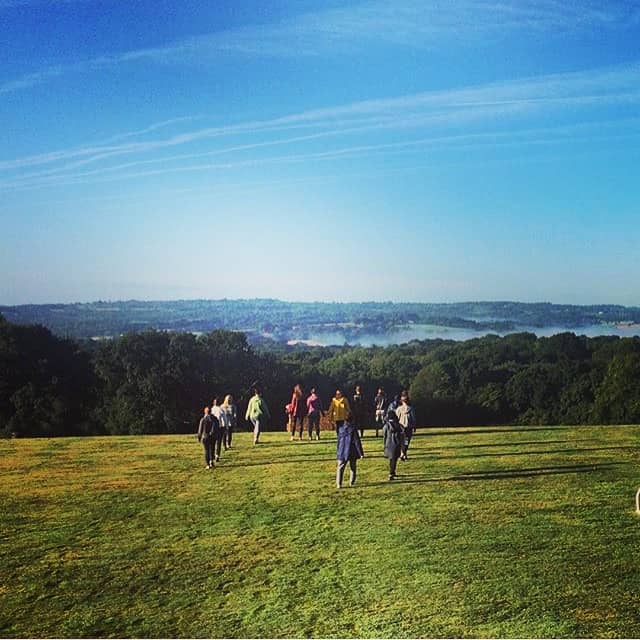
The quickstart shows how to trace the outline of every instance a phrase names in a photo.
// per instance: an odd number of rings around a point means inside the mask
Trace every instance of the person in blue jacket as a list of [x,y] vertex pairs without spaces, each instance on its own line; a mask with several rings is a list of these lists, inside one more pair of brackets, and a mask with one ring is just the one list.
[[345,468],[348,462],[350,467],[350,486],[354,485],[356,481],[357,465],[357,460],[364,457],[364,453],[359,434],[350,416],[337,428],[337,456],[336,487],[341,488]]

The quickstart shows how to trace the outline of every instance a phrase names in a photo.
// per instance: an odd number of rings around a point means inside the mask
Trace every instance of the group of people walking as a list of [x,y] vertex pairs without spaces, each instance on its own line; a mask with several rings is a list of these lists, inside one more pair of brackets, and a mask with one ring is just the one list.
[[[294,440],[297,428],[302,441],[305,417],[307,421],[309,439],[320,439],[320,419],[323,414],[334,424],[337,441],[337,452],[336,487],[341,488],[347,463],[350,468],[349,485],[355,485],[357,473],[357,460],[365,456],[361,439],[364,435],[364,431],[373,421],[376,438],[382,430],[384,454],[389,461],[389,480],[396,479],[397,460],[407,460],[408,448],[416,427],[415,413],[407,391],[402,391],[389,402],[383,388],[379,388],[372,404],[366,402],[360,384],[355,387],[351,404],[341,389],[337,389],[326,411],[315,389],[311,389],[309,395],[305,398],[302,388],[298,383],[293,390],[292,397],[285,409],[289,419],[290,439]],[[220,461],[221,450],[231,449],[233,433],[238,423],[237,407],[231,395],[226,395],[221,404],[218,397],[214,398],[211,406],[205,406],[199,423],[197,436],[204,448],[206,469],[212,469],[215,463]],[[253,445],[258,445],[261,432],[271,417],[269,409],[260,389],[256,387],[247,407],[245,418],[253,426]]]
[[[364,402],[361,389],[358,385],[353,396],[353,410],[339,388],[336,392],[327,411],[329,419],[335,423],[337,439],[337,454],[336,487],[341,488],[345,469],[348,462],[350,468],[350,477],[349,482],[352,487],[355,483],[357,472],[357,460],[365,456],[361,440],[364,434],[363,409]],[[380,428],[382,429],[384,454],[389,460],[389,480],[395,480],[398,460],[407,460],[409,445],[416,428],[415,412],[410,402],[408,392],[404,391],[387,404],[384,389],[380,388],[375,400],[376,437]]]
[[[214,398],[211,407],[205,406],[203,410],[203,415],[199,422],[197,434],[198,441],[203,444],[204,450],[206,469],[212,469],[215,462],[219,462],[222,446],[226,450],[231,449],[233,433],[238,423],[237,407],[231,395],[226,395],[223,402],[219,405],[219,397]],[[250,421],[253,427],[253,442],[255,446],[258,442],[261,431],[270,417],[269,410],[259,388],[254,388],[254,394],[248,404],[245,419]]]

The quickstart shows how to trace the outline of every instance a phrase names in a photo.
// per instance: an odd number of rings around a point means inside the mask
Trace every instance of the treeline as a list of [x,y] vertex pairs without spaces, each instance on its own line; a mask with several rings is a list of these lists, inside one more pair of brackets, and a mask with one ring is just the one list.
[[615,305],[587,306],[508,302],[418,303],[367,302],[357,303],[287,302],[273,299],[141,301],[99,301],[86,303],[0,306],[0,311],[9,321],[24,324],[39,323],[49,328],[56,334],[78,338],[117,335],[149,329],[192,332],[207,332],[221,328],[244,331],[252,342],[270,341],[283,342],[295,338],[305,338],[308,334],[339,329],[353,343],[364,335],[384,335],[395,327],[411,324],[430,324],[481,331],[504,332],[532,327],[566,327],[572,329],[605,323],[640,323],[640,308]]
[[640,338],[599,337],[591,339],[568,332],[544,339],[525,332],[504,337],[489,336],[464,342],[430,340],[389,347],[283,348],[274,352],[261,352],[250,345],[243,333],[218,330],[198,336],[188,333],[149,331],[100,342],[61,339],[42,326],[11,324],[0,315],[0,431],[3,435],[32,436],[192,432],[203,407],[216,395],[233,393],[243,411],[253,383],[261,384],[274,416],[273,429],[284,427],[283,409],[295,383],[316,387],[326,403],[339,385],[348,395],[359,382],[372,400],[378,386],[384,386],[389,394],[408,388],[415,404],[419,425],[640,423]]

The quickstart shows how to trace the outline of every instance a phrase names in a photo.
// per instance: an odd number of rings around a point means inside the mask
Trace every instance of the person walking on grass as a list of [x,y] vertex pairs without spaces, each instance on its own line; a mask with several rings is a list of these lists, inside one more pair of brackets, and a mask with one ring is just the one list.
[[203,417],[200,419],[197,434],[198,442],[202,443],[204,448],[205,462],[205,469],[212,469],[214,464],[213,457],[213,421],[211,416],[209,407],[205,406],[203,413]]
[[311,441],[313,431],[315,428],[316,435],[316,439],[320,440],[320,419],[324,412],[323,411],[322,403],[316,392],[315,388],[312,388],[310,394],[306,399],[307,417],[309,438]]
[[254,390],[254,394],[249,401],[245,417],[246,420],[250,420],[253,426],[253,442],[254,446],[258,444],[261,431],[263,430],[270,418],[270,413],[266,402],[261,395],[261,391],[257,386]]
[[291,440],[294,440],[296,429],[296,425],[299,424],[299,439],[302,440],[304,418],[306,414],[306,407],[303,396],[303,391],[300,384],[296,384],[293,390],[290,406],[291,426]]
[[337,431],[337,451],[336,488],[341,489],[345,469],[348,462],[350,467],[350,478],[349,483],[351,487],[356,483],[357,466],[357,460],[364,457],[364,453],[358,431],[355,426],[348,417],[342,421]]
[[223,441],[225,437],[225,424],[222,409],[220,405],[220,401],[218,397],[214,397],[210,413],[214,421],[213,438],[213,446],[215,459],[216,463],[220,461],[220,455]]
[[385,423],[388,405],[388,399],[382,387],[380,387],[374,399],[375,415],[375,434],[377,438],[380,431],[383,427]]
[[400,405],[396,410],[396,414],[403,431],[404,435],[401,457],[401,460],[406,461],[408,458],[407,454],[410,442],[414,432],[416,424],[415,413],[410,401],[409,396],[407,391],[403,391],[400,397]]
[[389,460],[389,481],[396,479],[396,472],[397,462],[401,455],[404,441],[404,433],[398,419],[396,412],[390,409],[386,415],[382,431],[383,435],[384,456]]
[[364,430],[367,419],[367,413],[366,406],[362,390],[360,385],[356,385],[353,397],[352,412],[353,410],[353,419],[356,427],[359,431],[361,437],[364,437]]
[[223,443],[225,451],[231,449],[233,432],[237,424],[237,408],[234,402],[232,395],[227,394],[221,406],[221,416],[223,419],[225,430],[223,436]]
[[351,409],[348,400],[342,393],[341,389],[337,389],[334,396],[331,401],[327,413],[329,420],[333,422],[337,435],[339,430],[339,429],[351,414]]

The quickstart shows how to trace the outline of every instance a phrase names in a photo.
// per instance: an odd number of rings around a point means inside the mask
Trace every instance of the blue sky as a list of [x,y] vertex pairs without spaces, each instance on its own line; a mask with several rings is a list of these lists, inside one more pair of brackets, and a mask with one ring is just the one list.
[[505,299],[527,301],[640,304],[640,3],[617,1],[508,0],[313,2],[308,0],[250,1],[0,0],[0,304],[130,299],[275,297],[290,300],[379,300],[448,301]]

